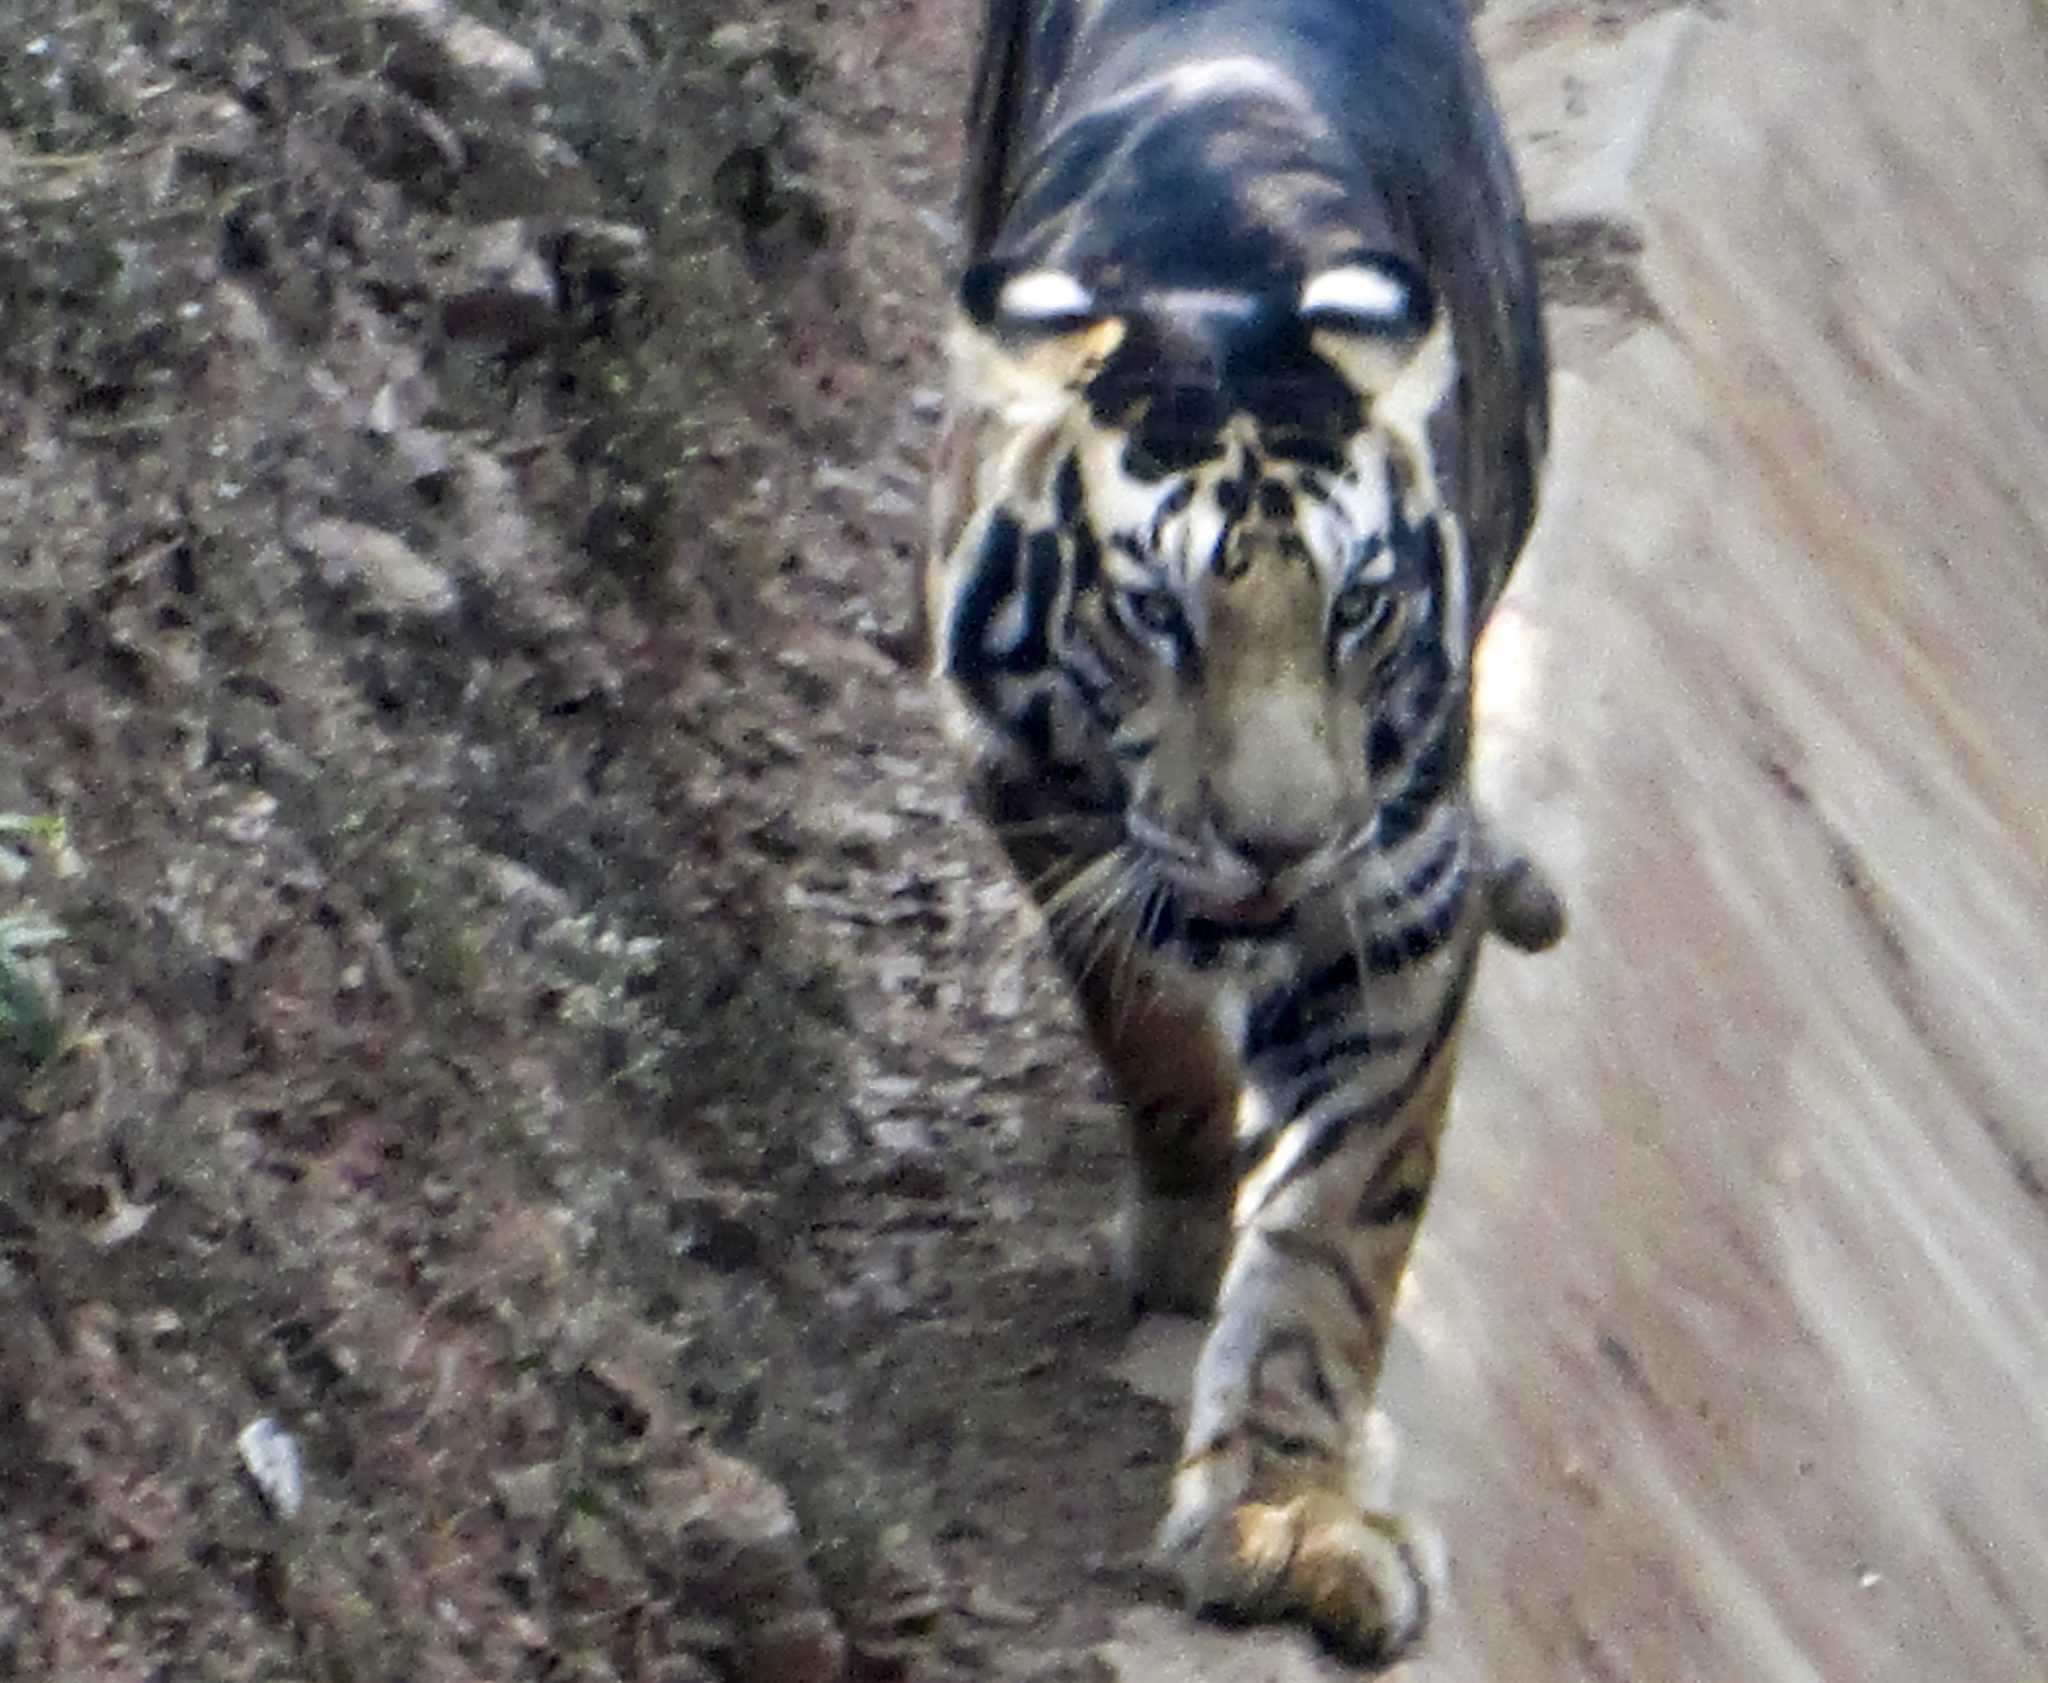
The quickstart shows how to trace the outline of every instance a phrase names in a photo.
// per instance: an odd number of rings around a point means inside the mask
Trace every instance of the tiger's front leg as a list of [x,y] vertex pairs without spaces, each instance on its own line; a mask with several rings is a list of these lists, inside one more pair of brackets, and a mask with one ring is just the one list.
[[1243,1170],[1233,1209],[1233,1245],[1194,1382],[1190,1422],[1159,1547],[1195,1610],[1227,1618],[1306,1623],[1343,1657],[1380,1666],[1397,1658],[1423,1635],[1442,1573],[1433,1537],[1383,1507],[1370,1442],[1371,1406],[1391,1331],[1396,1296],[1433,1178],[1478,936],[1476,928],[1400,987],[1407,999],[1434,994],[1427,1013],[1404,1028],[1374,1032],[1372,1002],[1352,988],[1318,1009],[1281,1001],[1289,1032],[1252,1062],[1252,1089],[1239,1125]]
[[1234,1122],[1242,1080],[1239,1059],[1214,1022],[1214,990],[1173,965],[1113,913],[1118,893],[1113,854],[1123,823],[1072,805],[1040,781],[985,771],[975,782],[974,803],[1045,916],[1055,951],[1082,1012],[1089,1039],[1111,1075],[1128,1129],[1131,1177],[1118,1219],[1118,1271],[1132,1309],[1208,1314],[1228,1248]]

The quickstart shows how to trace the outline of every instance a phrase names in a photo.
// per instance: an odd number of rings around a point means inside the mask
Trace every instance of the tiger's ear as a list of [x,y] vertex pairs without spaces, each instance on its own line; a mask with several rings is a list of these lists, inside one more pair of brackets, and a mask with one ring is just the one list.
[[1074,276],[1056,269],[1028,267],[1016,260],[992,259],[971,266],[962,278],[958,294],[961,313],[969,332],[956,336],[956,358],[992,396],[1050,398],[1081,389],[1123,338],[1124,323],[1104,309],[1093,293]]
[[1390,254],[1363,254],[1309,276],[1296,306],[1316,352],[1339,369],[1370,400],[1404,380],[1435,326],[1435,305],[1427,281],[1414,266]]
[[978,328],[1012,338],[1060,337],[1104,319],[1093,292],[1072,274],[1057,269],[1028,267],[1016,259],[991,259],[972,265],[961,278],[959,300],[962,310]]

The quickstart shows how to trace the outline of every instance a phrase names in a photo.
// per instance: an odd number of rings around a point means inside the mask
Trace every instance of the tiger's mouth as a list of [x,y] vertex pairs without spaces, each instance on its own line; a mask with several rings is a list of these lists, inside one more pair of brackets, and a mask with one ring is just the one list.
[[1205,846],[1196,842],[1170,851],[1148,850],[1155,866],[1180,909],[1189,917],[1222,930],[1252,934],[1267,931],[1282,922],[1326,880],[1316,861],[1307,861],[1276,873],[1264,871],[1221,844]]
[[1201,834],[1189,835],[1136,808],[1126,812],[1126,830],[1183,914],[1223,930],[1258,933],[1281,923],[1307,899],[1327,888],[1341,871],[1351,849],[1334,839],[1280,865],[1256,863],[1205,826]]
[[1177,896],[1188,914],[1205,922],[1233,930],[1251,930],[1268,927],[1281,920],[1293,909],[1298,896],[1283,892],[1276,885],[1266,884],[1248,894],[1229,897],[1178,889]]

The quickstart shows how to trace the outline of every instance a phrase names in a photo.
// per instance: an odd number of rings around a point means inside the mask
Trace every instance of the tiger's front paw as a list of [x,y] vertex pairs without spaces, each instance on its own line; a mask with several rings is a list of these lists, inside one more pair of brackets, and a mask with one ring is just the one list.
[[1260,1622],[1296,1621],[1309,1627],[1341,1658],[1371,1667],[1391,1665],[1421,1640],[1445,1578],[1441,1547],[1433,1532],[1396,1516],[1361,1508],[1335,1492],[1310,1491],[1283,1503],[1248,1501],[1215,1511],[1203,1522],[1171,1517],[1161,1536],[1160,1552],[1177,1577],[1190,1610],[1211,1618]]

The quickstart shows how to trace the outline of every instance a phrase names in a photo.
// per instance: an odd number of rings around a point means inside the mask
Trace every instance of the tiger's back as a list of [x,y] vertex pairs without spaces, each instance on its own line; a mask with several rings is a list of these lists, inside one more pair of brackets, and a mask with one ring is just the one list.
[[1421,1635],[1431,1590],[1419,1539],[1371,1488],[1366,1426],[1401,1275],[1426,1201],[1480,939],[1520,878],[1491,858],[1468,794],[1471,652],[1531,522],[1545,437],[1546,364],[1532,261],[1512,171],[1457,0],[991,0],[970,120],[969,231],[925,597],[935,666],[974,753],[978,801],[1041,907],[1129,1117],[1136,1181],[1125,1237],[1137,1298],[1212,1312],[1162,1548],[1197,1608],[1307,1622],[1344,1653],[1383,1662]]

